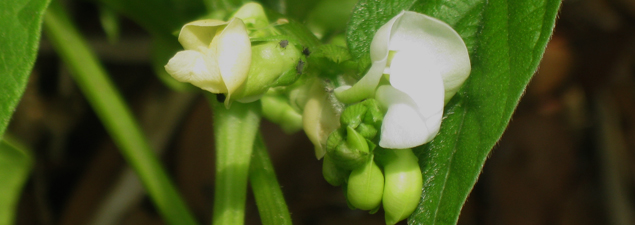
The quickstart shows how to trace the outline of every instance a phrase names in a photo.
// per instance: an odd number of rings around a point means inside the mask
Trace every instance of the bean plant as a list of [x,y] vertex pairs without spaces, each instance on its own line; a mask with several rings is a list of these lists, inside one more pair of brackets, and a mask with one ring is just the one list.
[[[518,102],[537,67],[554,28],[561,0],[311,0],[184,0],[96,0],[95,3],[113,13],[127,17],[148,31],[156,43],[152,60],[156,75],[171,91],[199,93],[206,96],[213,111],[216,162],[214,195],[212,224],[244,224],[247,186],[251,185],[263,224],[292,224],[290,214],[270,161],[259,127],[262,118],[278,124],[288,133],[304,132],[315,148],[305,150],[306,154],[315,155],[315,164],[322,164],[324,181],[344,190],[349,207],[374,213],[383,208],[386,225],[405,220],[410,224],[456,224],[462,207],[474,185],[489,153],[504,131]],[[167,224],[198,224],[155,154],[108,74],[62,4],[56,0],[5,0],[0,3],[0,135],[0,224],[13,224],[17,201],[35,160],[24,143],[4,132],[23,93],[37,54],[41,33],[45,34],[128,163],[140,178],[151,200]],[[117,33],[115,22],[106,20],[103,24],[108,34]]]

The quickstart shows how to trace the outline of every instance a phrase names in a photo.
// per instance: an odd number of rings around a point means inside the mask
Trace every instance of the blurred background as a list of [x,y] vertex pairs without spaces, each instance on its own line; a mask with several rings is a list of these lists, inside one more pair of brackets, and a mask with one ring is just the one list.
[[[635,195],[635,8],[635,0],[564,0],[554,34],[536,76],[532,80],[503,137],[493,150],[475,187],[463,208],[459,223],[463,225],[490,224],[553,224],[557,225],[616,224],[635,225],[634,209]],[[36,64],[27,89],[7,132],[30,146],[36,158],[35,166],[21,196],[16,224],[70,225],[75,224],[164,224],[133,174],[47,40],[44,34]],[[214,144],[211,122],[212,115],[207,102],[201,95],[176,92],[169,89],[154,74],[151,62],[152,54],[150,35],[138,25],[120,16],[118,41],[109,40],[100,23],[100,8],[92,2],[73,1],[67,5],[75,21],[98,55],[139,120],[153,148],[158,150],[165,165],[197,219],[204,224],[209,224],[214,190]],[[295,224],[384,224],[383,211],[371,216],[365,211],[348,209],[344,195],[339,187],[330,186],[321,176],[321,162],[315,159],[312,146],[303,133],[286,134],[276,125],[263,120],[262,129],[281,185]],[[246,224],[260,224],[253,197],[248,196]]]

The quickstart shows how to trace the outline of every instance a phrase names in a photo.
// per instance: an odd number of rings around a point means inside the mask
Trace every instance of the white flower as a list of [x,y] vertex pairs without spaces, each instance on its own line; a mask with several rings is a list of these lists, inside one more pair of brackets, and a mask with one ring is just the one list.
[[[382,125],[379,146],[386,148],[400,149],[416,147],[432,140],[439,130],[441,122],[444,104],[456,93],[469,74],[471,69],[468,51],[461,37],[447,24],[437,19],[415,12],[404,11],[392,19],[380,28],[375,35],[371,44],[370,54],[372,62],[371,67],[365,76],[352,87],[346,86],[336,89],[335,93],[339,100],[345,103],[351,103],[374,97],[387,109]],[[388,75],[390,84],[377,87],[384,73]]]
[[243,83],[246,79],[251,65],[251,44],[246,27],[242,20],[238,18],[234,18],[227,22],[209,19],[194,21],[184,25],[180,32],[178,40],[185,50],[177,53],[168,63],[165,67],[167,72],[177,80],[183,82],[188,82],[205,90],[215,93],[222,93],[227,94],[227,99],[226,104],[228,104],[232,95]]

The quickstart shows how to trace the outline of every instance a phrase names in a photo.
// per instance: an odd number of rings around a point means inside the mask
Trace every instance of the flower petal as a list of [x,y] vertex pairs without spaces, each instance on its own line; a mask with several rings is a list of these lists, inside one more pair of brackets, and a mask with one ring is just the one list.
[[232,17],[240,18],[246,24],[252,28],[257,29],[261,29],[266,28],[269,24],[268,19],[265,14],[264,9],[260,4],[253,2],[249,2],[240,7],[234,14]]
[[369,70],[362,79],[361,79],[354,85],[352,87],[348,86],[342,86],[335,89],[335,95],[342,103],[354,103],[373,96],[386,66],[389,51],[388,48],[390,38],[394,32],[393,30],[393,26],[404,14],[403,12],[393,18],[377,30],[377,31],[371,43],[370,55],[373,62]]
[[395,51],[405,51],[414,49],[434,56],[432,59],[441,74],[445,88],[445,102],[447,102],[458,90],[469,75],[471,70],[469,55],[465,44],[459,34],[447,24],[435,18],[419,13],[406,11],[401,18],[394,25],[393,35],[391,36],[389,49]]
[[433,139],[438,132],[442,115],[442,110],[439,113],[433,114],[426,118],[422,117],[415,102],[406,94],[389,85],[381,85],[377,91],[377,100],[388,109],[382,124],[380,140],[379,145],[384,148],[397,149],[412,148],[426,143]]
[[178,39],[182,46],[187,50],[197,50],[202,52],[206,52],[210,45],[218,29],[229,23],[221,20],[205,19],[207,20],[199,20],[188,23],[183,26],[179,34]]
[[251,62],[251,43],[248,35],[248,31],[241,19],[233,18],[221,33],[217,37],[212,40],[211,50],[215,53],[216,58],[222,78],[225,83],[228,92],[226,104],[228,103],[233,92],[241,86],[247,77]]
[[340,121],[333,107],[328,103],[326,94],[324,90],[324,86],[319,82],[314,82],[310,91],[310,96],[305,105],[302,118],[303,122],[303,128],[307,136],[314,145],[316,157],[318,159],[322,158],[326,152],[326,143],[329,135],[340,126]]
[[181,82],[188,82],[196,86],[214,93],[223,93],[227,91],[214,60],[207,56],[197,51],[191,50],[179,51],[173,58],[172,56],[165,68],[168,73],[177,80]]
[[[390,83],[396,89],[404,93],[412,99],[416,105],[418,112],[422,118],[429,118],[433,115],[442,113],[444,105],[444,90],[443,81],[439,72],[439,68],[434,59],[435,55],[429,54],[433,52],[422,52],[410,50],[403,50],[396,53],[393,58],[391,66]],[[437,126],[441,123],[440,119],[433,124],[427,124]]]

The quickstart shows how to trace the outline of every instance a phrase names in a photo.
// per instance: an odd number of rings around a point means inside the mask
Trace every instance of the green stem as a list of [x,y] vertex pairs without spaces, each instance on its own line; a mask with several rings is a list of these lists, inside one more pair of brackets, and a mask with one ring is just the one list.
[[29,176],[33,163],[32,157],[27,149],[6,135],[3,140],[0,136],[0,193],[3,193],[0,197],[0,225],[7,225],[14,224],[18,203],[19,202],[22,190]]
[[249,166],[254,143],[260,120],[260,103],[256,102],[245,104],[236,102],[232,104],[230,108],[226,109],[223,103],[218,102],[215,96],[209,94],[208,98],[214,109],[214,129],[216,145],[216,170],[214,203],[212,224],[217,225],[239,225],[244,224],[244,220]]
[[258,135],[254,146],[254,150],[249,172],[250,183],[253,191],[257,206],[261,219],[261,223],[264,225],[288,225],[292,224],[291,217],[279,184],[276,178],[275,172],[264,143],[262,135]]
[[195,220],[169,179],[156,156],[148,144],[137,123],[118,92],[110,80],[94,54],[69,19],[67,14],[57,1],[53,1],[44,18],[44,27],[50,41],[61,57],[71,70],[71,74],[95,111],[109,133],[119,147],[122,154],[139,176],[158,210],[169,224],[197,224]]

